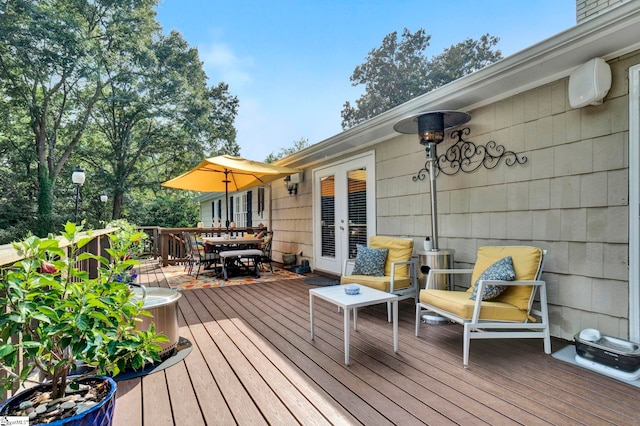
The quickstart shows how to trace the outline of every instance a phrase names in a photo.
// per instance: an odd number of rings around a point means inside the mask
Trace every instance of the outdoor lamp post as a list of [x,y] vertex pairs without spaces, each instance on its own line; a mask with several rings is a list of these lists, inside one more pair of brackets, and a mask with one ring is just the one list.
[[108,195],[103,191],[100,195],[100,200],[103,205],[104,219],[105,225],[106,227],[106,204],[108,200]]
[[76,186],[75,209],[74,218],[74,222],[77,223],[78,215],[78,207],[80,195],[80,187],[84,184],[85,180],[85,175],[83,167],[74,167],[72,175],[72,181]]

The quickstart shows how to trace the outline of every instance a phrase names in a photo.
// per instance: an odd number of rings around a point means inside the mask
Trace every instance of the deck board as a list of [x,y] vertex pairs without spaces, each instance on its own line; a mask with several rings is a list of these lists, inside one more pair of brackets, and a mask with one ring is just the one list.
[[[194,347],[185,362],[191,383],[200,403],[199,406],[202,412],[202,416],[209,424],[233,424],[235,420],[215,379],[205,360],[200,347]],[[196,340],[187,327],[182,328],[180,335],[192,342],[196,342]],[[206,349],[206,344],[202,346]]]
[[[184,291],[179,303],[180,335],[192,342],[193,350],[186,359],[164,371],[119,383],[114,425],[171,424],[207,425],[300,424],[308,425],[461,424],[511,425],[516,424],[605,424],[630,425],[640,423],[637,402],[640,398],[640,389],[560,361],[543,353],[542,341],[522,339],[472,341],[469,369],[462,367],[462,328],[458,325],[422,325],[419,338],[414,335],[415,305],[405,302],[400,303],[399,322],[399,353],[393,353],[391,324],[387,323],[385,305],[360,309],[358,317],[358,331],[351,333],[351,364],[344,366],[343,316],[335,306],[321,300],[315,300],[316,323],[315,340],[310,340],[308,290],[313,287],[298,279],[277,282]],[[148,284],[167,286],[160,269],[149,273]],[[553,339],[554,351],[569,343]]]
[[118,424],[123,425],[127,424],[134,425],[141,425],[143,412],[142,401],[142,386],[141,379],[137,378],[118,382],[117,385],[117,391],[116,408],[114,412],[113,424]]
[[173,394],[175,400],[171,401],[165,373],[164,371],[147,376],[142,382],[143,408],[143,424],[148,426],[155,425],[169,425],[173,424],[174,420],[172,409],[178,409],[178,405],[182,400]]
[[[279,362],[280,355],[273,348],[269,348],[262,344],[264,340],[250,328],[245,325],[243,320],[227,317],[230,321],[224,323],[228,333],[234,333],[234,340],[240,350],[255,367],[271,389],[278,394],[282,401],[296,418],[309,424],[326,425],[330,423],[318,409],[306,398],[313,390],[307,386],[302,392],[298,387],[304,384],[300,375],[286,364]],[[229,313],[236,313],[230,310],[232,305],[221,305],[220,310]]]

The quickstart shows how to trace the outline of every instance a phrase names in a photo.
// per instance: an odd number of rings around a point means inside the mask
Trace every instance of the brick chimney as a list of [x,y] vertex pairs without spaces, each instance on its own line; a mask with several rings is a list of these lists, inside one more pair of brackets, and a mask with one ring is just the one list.
[[618,6],[621,4],[632,0],[576,0],[576,23],[580,23],[584,21],[606,12],[610,9]]

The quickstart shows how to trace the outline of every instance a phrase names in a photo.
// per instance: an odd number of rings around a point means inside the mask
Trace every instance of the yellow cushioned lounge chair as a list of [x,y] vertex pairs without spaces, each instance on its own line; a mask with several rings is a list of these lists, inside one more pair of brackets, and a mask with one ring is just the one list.
[[[413,254],[413,240],[409,239],[383,236],[370,236],[368,248],[375,249],[389,249],[384,265],[384,276],[360,275],[347,275],[348,268],[355,266],[355,259],[348,259],[344,262],[340,284],[350,284],[355,283],[393,294],[398,295],[400,300],[411,298],[417,301],[418,291],[418,284],[415,271],[415,262],[412,258]],[[390,301],[387,305],[388,321],[391,321]]]
[[[463,358],[464,367],[468,367],[470,339],[508,338],[542,338],[544,342],[544,350],[547,355],[551,353],[546,286],[545,282],[540,280],[547,251],[535,247],[519,246],[487,246],[478,248],[477,260],[473,269],[430,269],[425,287],[419,294],[419,301],[416,305],[416,336],[418,336],[423,313],[432,312],[464,325]],[[471,274],[471,287],[466,291],[452,291],[435,289],[435,277],[439,274]],[[511,255],[516,280],[508,281],[478,279],[492,264]],[[478,282],[477,294],[481,295],[487,285],[508,286],[501,294],[492,299],[483,301],[481,297],[476,297],[474,301],[469,298],[477,280]],[[538,289],[540,306],[539,310],[531,309]]]

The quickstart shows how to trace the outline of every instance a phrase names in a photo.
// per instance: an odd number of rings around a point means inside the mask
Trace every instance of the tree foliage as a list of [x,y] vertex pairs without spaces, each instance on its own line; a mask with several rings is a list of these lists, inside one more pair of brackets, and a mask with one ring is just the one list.
[[[0,219],[0,244],[20,237],[28,230],[44,237],[71,217],[75,188],[70,181],[72,166],[81,165],[86,169],[87,180],[81,190],[80,217],[95,226],[99,221],[127,217],[136,201],[152,199],[166,191],[159,183],[184,172],[207,156],[239,152],[234,124],[239,100],[230,94],[226,82],[209,87],[198,53],[175,31],[164,36],[155,16],[156,0],[9,0],[0,4],[0,177],[4,191],[0,199],[0,207],[5,212]],[[98,195],[103,191],[109,195],[108,207],[100,202]],[[175,208],[183,207],[191,214],[192,206],[177,202]]]
[[272,163],[287,156],[291,155],[301,150],[310,146],[308,138],[303,137],[298,140],[294,141],[292,146],[288,147],[281,147],[277,153],[271,152],[266,158],[264,162],[268,163]]
[[424,55],[431,38],[422,28],[413,34],[405,28],[399,41],[397,32],[393,32],[384,37],[381,46],[370,51],[364,63],[356,67],[350,78],[353,86],[365,85],[365,93],[355,101],[355,107],[347,100],[341,113],[343,129],[348,129],[403,103],[501,59],[501,51],[491,49],[498,43],[499,39],[488,34],[484,35],[478,40],[467,39],[462,42],[452,46],[430,60]]
[[135,53],[157,27],[151,7],[155,5],[155,0],[120,1],[106,0],[83,1],[79,0],[46,0],[35,2],[24,0],[7,1],[0,20],[0,31],[5,42],[0,45],[0,80],[15,106],[28,112],[37,155],[38,189],[38,234],[42,235],[52,231],[52,213],[54,184],[79,142],[88,124],[92,109],[99,100],[104,86],[121,71],[115,65],[125,58]]
[[132,220],[138,220],[137,224],[148,226],[175,227],[192,227],[199,221],[200,209],[199,205],[193,202],[194,197],[194,193],[187,191],[173,191],[160,193],[157,197],[131,200],[131,211],[128,216]]

